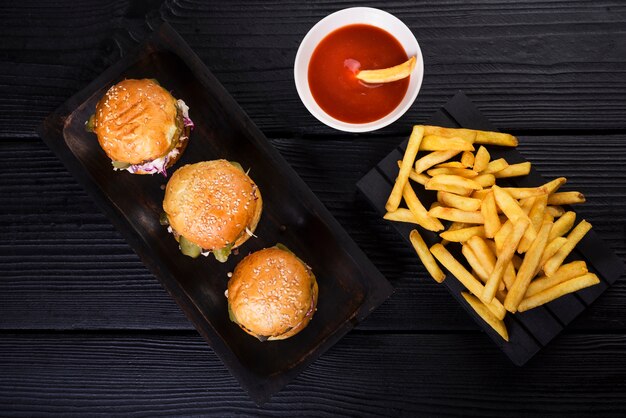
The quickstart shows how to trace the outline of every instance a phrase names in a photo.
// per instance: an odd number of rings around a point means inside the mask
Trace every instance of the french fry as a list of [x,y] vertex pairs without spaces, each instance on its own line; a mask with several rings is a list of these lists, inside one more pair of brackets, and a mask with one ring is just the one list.
[[476,136],[474,143],[479,144],[485,144],[503,146],[515,147],[519,144],[517,138],[509,134],[497,132],[487,131],[477,131]]
[[558,284],[576,277],[582,276],[588,272],[588,271],[585,261],[577,260],[563,265],[555,272],[553,276],[549,277],[545,276],[538,278],[531,282],[526,292],[524,297],[527,298],[543,291]]
[[403,193],[405,186],[408,182],[408,179],[411,168],[415,159],[424,135],[424,127],[419,125],[413,127],[402,162],[400,169],[392,190],[385,207],[388,212],[392,212],[398,209]]
[[509,220],[505,221],[501,227],[498,231],[494,236],[494,240],[496,248],[496,253],[500,253],[504,244],[506,237],[510,234],[513,229],[513,223]]
[[[505,191],[495,185],[492,187],[496,203],[502,210],[507,217],[513,224],[517,224],[519,220],[524,219],[530,222],[530,218],[528,216],[516,201]],[[536,232],[532,224],[526,229],[526,234],[531,241],[536,238]]]
[[482,214],[478,211],[472,212],[468,212],[453,208],[441,207],[437,207],[432,209],[428,212],[430,216],[441,219],[458,222],[462,222],[474,224],[483,224],[484,220]]
[[431,176],[442,175],[440,174],[454,175],[467,178],[473,178],[478,176],[478,174],[472,170],[465,168],[438,167],[427,170],[427,174]]
[[567,242],[567,239],[563,237],[558,237],[550,240],[543,253],[538,267],[535,272],[535,276],[539,272],[544,264]]
[[495,266],[496,261],[496,257],[483,238],[477,235],[470,238],[466,243],[469,247],[474,253],[485,270],[490,275],[493,270]]
[[439,267],[423,239],[417,230],[412,230],[410,233],[410,240],[418,256],[433,279],[439,283],[443,282],[445,278],[445,274]]
[[[430,249],[431,252],[436,259],[447,269],[473,294],[481,294],[484,288],[484,286],[460,263],[455,259],[443,245],[439,244],[434,244]],[[489,310],[495,314],[498,319],[504,318],[506,311],[503,305],[496,299],[487,304]]]
[[469,151],[464,151],[462,154],[461,158],[461,162],[464,166],[468,168],[472,168],[474,163],[475,157],[473,153]]
[[496,180],[495,176],[492,174],[481,174],[473,178],[473,180],[484,188],[492,186],[495,184]]
[[561,217],[563,214],[564,216],[565,210],[560,206],[547,206],[546,211],[549,214],[555,218]]
[[364,70],[360,71],[356,74],[356,78],[366,83],[374,84],[383,83],[387,83],[399,80],[410,76],[415,66],[416,62],[415,56],[413,56],[403,63],[392,67],[382,69],[370,70]]
[[511,164],[506,168],[493,174],[497,178],[502,178],[515,177],[527,175],[530,173],[531,166],[531,162],[522,162],[524,163]]
[[499,318],[481,301],[474,296],[466,292],[462,292],[461,294],[466,301],[479,316],[506,341],[509,341],[508,333],[505,325],[501,318]]
[[553,205],[568,205],[581,203],[585,203],[585,198],[583,194],[579,192],[572,191],[570,192],[560,192],[554,193],[550,195],[548,200],[548,204]]
[[[502,278],[502,281],[507,290],[512,288],[516,278],[516,273],[514,265],[513,264],[513,260],[506,265]],[[500,287],[501,289],[502,285],[502,283]]]
[[509,166],[508,162],[503,158],[498,159],[490,161],[487,166],[481,173],[482,174],[493,174],[501,171]]
[[484,237],[485,235],[484,227],[482,226],[473,226],[454,230],[450,230],[446,231],[440,233],[440,237],[450,242],[463,242],[468,241],[471,237],[476,236]]
[[427,190],[441,190],[439,187],[442,185],[447,186],[451,186],[465,189],[478,190],[482,189],[482,186],[470,179],[458,176],[452,175],[440,174],[442,175],[437,175],[431,178],[424,186]]
[[549,302],[566,294],[572,293],[599,283],[598,277],[592,273],[587,273],[587,274],[568,280],[553,287],[547,289],[532,296],[522,300],[518,308],[518,312],[523,312]]
[[429,168],[435,165],[448,160],[456,155],[462,151],[453,150],[451,151],[435,151],[428,154],[422,157],[415,162],[415,170],[417,174],[421,173],[425,171]]
[[[430,177],[426,175],[421,173],[417,173],[414,169],[410,169],[409,174],[409,179],[410,179],[422,185],[426,184],[426,183],[430,178]],[[398,159],[398,167],[401,167],[402,161]]]
[[542,186],[546,189],[548,194],[551,194],[555,192],[567,181],[565,177],[560,177],[548,182]]
[[462,253],[465,258],[472,269],[474,274],[482,283],[486,283],[489,277],[489,273],[483,266],[479,261],[478,257],[470,247],[465,243],[462,247]]
[[492,239],[501,227],[500,220],[498,216],[496,204],[493,192],[491,190],[485,197],[482,201],[480,209],[484,219],[484,226],[485,236]]
[[551,241],[558,237],[562,236],[570,230],[573,226],[575,222],[576,216],[575,212],[571,211],[568,211],[559,218],[553,225],[552,229],[550,233],[550,239]]
[[514,224],[512,232],[506,238],[501,251],[498,252],[496,264],[482,293],[478,295],[481,300],[486,303],[492,301],[499,286],[505,269],[510,262],[521,239],[525,232],[530,226],[530,221],[526,218],[521,218]]
[[591,228],[591,224],[584,220],[583,220],[568,234],[567,241],[543,266],[543,270],[546,276],[552,276],[561,265],[564,260]]
[[[438,168],[458,168],[463,169],[467,168],[459,161],[446,161],[448,162],[441,163],[436,165],[435,167]],[[468,151],[463,151],[466,152],[470,152]]]
[[464,211],[470,212],[479,210],[481,206],[481,200],[469,197],[461,196],[451,193],[443,191],[437,191],[437,200],[445,206],[447,206],[463,210]]
[[384,219],[392,221],[403,222],[407,223],[420,224],[419,219],[409,209],[403,208],[399,208],[392,212],[387,212],[383,217]]
[[512,197],[515,199],[522,199],[530,197],[535,197],[545,195],[547,195],[547,189],[542,186],[541,187],[527,188],[505,187],[501,188],[504,190]]
[[436,126],[425,125],[425,135],[436,135],[444,137],[458,137],[463,139],[468,142],[473,143],[476,137],[477,131],[469,129],[461,128],[448,128]]
[[539,265],[541,257],[548,242],[549,233],[552,226],[552,222],[544,222],[540,228],[536,238],[530,246],[517,273],[517,275],[512,287],[509,290],[505,299],[504,306],[510,312],[515,313],[526,292],[529,285]]
[[417,223],[426,229],[432,231],[437,231],[445,229],[439,220],[429,215],[428,212],[419,200],[411,186],[410,183],[406,183],[403,191],[403,195],[409,209],[415,216],[419,222]]
[[[547,205],[548,195],[546,194],[534,197],[534,202],[532,206],[528,215],[532,226],[537,232],[541,226],[544,219],[544,215],[545,209]],[[525,235],[520,242],[518,249],[518,253],[525,253],[529,248],[533,242]]]
[[420,146],[420,151],[449,151],[453,150],[462,151],[473,151],[474,149],[473,144],[459,137],[446,137],[435,135],[425,135]]
[[[460,222],[452,222],[448,228],[446,232],[450,232],[465,228],[471,225]],[[450,242],[446,239],[442,239],[441,243],[442,245],[446,245]]]
[[481,172],[486,169],[489,163],[490,159],[490,155],[488,151],[485,147],[481,145],[476,153],[474,163],[473,170],[477,172]]

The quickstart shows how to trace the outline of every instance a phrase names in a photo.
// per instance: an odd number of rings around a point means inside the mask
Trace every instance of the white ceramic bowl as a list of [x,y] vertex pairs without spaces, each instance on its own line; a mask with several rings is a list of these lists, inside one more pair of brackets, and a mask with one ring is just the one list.
[[[301,100],[311,114],[324,124],[336,129],[349,132],[368,132],[382,128],[397,120],[406,112],[416,99],[422,83],[424,70],[423,57],[418,43],[411,31],[404,23],[394,16],[384,11],[378,9],[365,7],[355,7],[341,10],[329,15],[318,22],[307,34],[301,43],[296,56],[294,67],[294,75],[296,87]],[[308,68],[312,53],[323,38],[336,29],[350,24],[367,24],[381,28],[395,37],[404,48],[408,57],[416,56],[416,64],[412,74],[408,88],[402,101],[393,111],[382,118],[372,122],[364,123],[346,123],[330,116],[316,103],[309,88],[308,75]]]

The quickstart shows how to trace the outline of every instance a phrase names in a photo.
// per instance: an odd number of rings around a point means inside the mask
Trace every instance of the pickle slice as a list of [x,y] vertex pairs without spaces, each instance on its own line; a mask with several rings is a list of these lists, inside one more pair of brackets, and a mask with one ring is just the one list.
[[94,114],[92,115],[91,115],[87,122],[85,124],[85,130],[88,132],[94,132],[95,126],[95,114]]
[[179,243],[181,251],[183,254],[193,258],[197,258],[200,254],[202,250],[201,247],[189,241],[182,235],[179,238]]
[[216,260],[223,263],[227,261],[229,255],[231,254],[232,244],[230,244],[221,249],[215,250],[212,251],[214,256],[215,256]]
[[112,161],[112,164],[114,168],[119,169],[125,169],[129,167],[130,167],[131,164],[126,162],[114,161]]
[[230,163],[241,171],[243,172],[244,171],[242,165],[235,161],[229,161]]

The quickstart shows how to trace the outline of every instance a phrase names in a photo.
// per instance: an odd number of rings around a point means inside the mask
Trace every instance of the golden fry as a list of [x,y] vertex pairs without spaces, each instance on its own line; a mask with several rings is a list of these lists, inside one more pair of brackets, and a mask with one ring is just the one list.
[[569,280],[547,289],[523,300],[518,307],[518,311],[522,312],[542,305],[560,297],[566,294],[572,293],[582,289],[599,283],[598,277],[592,273],[588,273],[586,274]]
[[490,302],[494,297],[499,286],[505,269],[510,262],[521,239],[525,232],[530,226],[530,220],[523,218],[514,223],[512,232],[507,237],[502,248],[498,253],[496,264],[482,293],[479,295],[480,299],[486,303]]
[[506,341],[509,341],[508,333],[505,325],[503,321],[495,315],[493,313],[484,303],[474,296],[466,292],[462,292],[461,294],[466,301],[479,316]]
[[481,172],[485,170],[488,166],[491,157],[488,151],[485,147],[481,145],[476,153],[474,163],[473,170],[477,172]]
[[454,175],[466,178],[473,178],[478,176],[478,173],[475,172],[466,168],[439,167],[427,170],[427,174],[431,176],[441,175],[443,174],[450,175]]
[[565,177],[559,177],[547,183],[542,186],[546,189],[548,194],[551,194],[555,192],[567,181]]
[[473,153],[469,151],[464,151],[462,154],[461,158],[461,162],[464,166],[468,168],[472,168],[474,163],[475,158]]
[[468,212],[453,208],[440,207],[436,207],[429,211],[429,215],[436,218],[448,220],[450,221],[461,222],[476,224],[480,224],[484,223],[484,219],[482,215],[479,211],[472,212]]
[[[481,294],[484,288],[482,284],[460,263],[455,259],[443,245],[439,244],[434,244],[430,250],[434,257],[445,267],[471,292],[475,294]],[[496,315],[500,319],[504,318],[506,311],[501,303],[496,299],[495,299],[488,304],[488,309]]]
[[564,216],[565,210],[560,206],[547,206],[546,211],[549,214],[555,218],[561,217],[563,214]]
[[559,237],[549,240],[548,244],[544,250],[539,265],[535,272],[535,276],[539,272],[544,264],[567,242],[567,239],[563,237]]
[[489,247],[485,240],[477,235],[470,238],[466,243],[472,250],[489,276],[493,270],[495,266],[496,260],[496,256]]
[[415,216],[419,222],[417,223],[426,229],[432,231],[437,231],[445,229],[439,220],[429,215],[427,211],[420,201],[409,183],[407,183],[403,191],[403,195],[409,209]]
[[526,292],[529,285],[539,265],[541,257],[548,242],[549,233],[552,226],[551,222],[544,222],[540,228],[536,238],[530,246],[527,253],[524,258],[513,285],[509,290],[505,299],[504,305],[507,310],[514,313],[517,309]]
[[[466,167],[459,161],[446,161],[448,162],[441,163],[436,165],[435,168],[456,168],[465,169]],[[463,151],[466,152],[468,151]]]
[[461,151],[454,150],[452,151],[438,151],[432,152],[422,157],[415,162],[415,169],[416,173],[421,173],[433,166],[442,162],[446,161],[460,153]]
[[356,78],[366,83],[374,84],[383,83],[388,83],[409,77],[415,66],[416,62],[415,55],[403,63],[389,68],[370,70],[362,70],[357,73]]
[[493,192],[491,190],[485,197],[482,201],[480,209],[484,219],[484,224],[485,236],[492,239],[501,227],[500,220],[498,216],[496,204]]
[[552,229],[550,233],[550,239],[551,241],[558,237],[562,236],[570,230],[573,226],[575,222],[576,218],[576,214],[572,211],[568,211],[559,218],[553,225]]
[[497,132],[487,131],[477,131],[476,137],[473,143],[482,144],[486,144],[502,146],[516,147],[518,144],[517,138],[509,134]]
[[484,237],[485,233],[484,228],[481,224],[481,226],[474,226],[452,230],[448,230],[440,233],[440,237],[450,242],[463,242],[468,241],[471,237],[476,236]]
[[545,276],[538,278],[531,282],[525,294],[525,298],[532,296],[558,284],[579,276],[585,275],[588,271],[585,261],[577,260],[563,265],[557,270],[553,276],[549,277]]
[[501,227],[495,235],[494,238],[496,249],[496,253],[500,253],[501,251],[507,236],[510,234],[513,229],[513,223],[509,220],[505,221]]
[[492,174],[481,174],[474,178],[473,179],[474,181],[484,188],[492,186],[495,184],[496,180],[495,176]]
[[472,249],[465,243],[462,247],[462,253],[470,266],[473,270],[474,275],[483,283],[487,281],[489,276],[489,272],[485,269]]
[[544,273],[548,276],[552,276],[561,265],[564,260],[591,228],[591,224],[584,220],[583,220],[568,234],[567,241],[543,266]]
[[581,203],[585,203],[585,198],[583,194],[579,192],[572,191],[570,192],[560,192],[554,193],[549,196],[548,203],[551,205],[568,205]]
[[385,207],[388,212],[393,212],[398,208],[402,197],[404,188],[408,181],[409,174],[424,135],[424,126],[414,126],[407,145],[400,169],[393,188]]
[[447,206],[463,210],[464,211],[471,212],[479,210],[481,206],[481,200],[469,197],[461,196],[451,193],[443,191],[437,191],[437,200],[445,206]]
[[[426,182],[431,178],[425,174],[417,173],[414,169],[410,169],[409,174],[409,178],[414,181],[422,185],[426,184]],[[402,160],[398,160],[398,167],[401,167]]]
[[501,189],[506,191],[509,195],[515,199],[522,199],[530,197],[535,197],[547,194],[547,190],[543,187],[527,188],[505,187]]
[[441,174],[433,177],[424,185],[427,190],[441,190],[439,187],[442,185],[474,190],[478,190],[482,189],[482,186],[470,179],[458,176],[452,175]]
[[499,172],[508,167],[509,165],[504,158],[500,158],[500,159],[490,161],[485,169],[480,173],[485,174],[493,174],[497,172]]
[[416,229],[410,232],[410,240],[418,256],[431,276],[436,282],[441,283],[445,279],[445,275],[439,267],[436,262],[423,239]]
[[[532,226],[537,232],[544,221],[544,217],[545,211],[547,204],[548,196],[546,194],[534,197],[534,202],[530,210],[528,215]],[[522,238],[522,239],[518,248],[518,253],[525,253],[531,245],[533,241],[532,241],[526,236]]]
[[511,164],[506,168],[493,174],[497,178],[504,178],[521,176],[528,175],[530,172],[531,166],[531,162],[522,162],[524,163]]
[[461,138],[468,142],[473,143],[476,137],[476,133],[477,131],[469,129],[463,128],[447,128],[436,126],[425,125],[425,135],[436,135],[444,137],[456,137]]
[[419,220],[409,209],[403,208],[399,208],[392,212],[387,212],[383,217],[384,219],[392,221],[420,224]]
[[444,137],[436,135],[425,135],[419,149],[422,151],[450,151],[454,150],[461,151],[473,151],[474,149],[473,144],[459,137]]
[[[515,200],[505,191],[499,187],[494,185],[492,188],[494,192],[494,196],[497,204],[502,210],[507,217],[514,224],[518,223],[519,220],[524,219],[530,222],[530,218],[528,216]],[[531,241],[536,238],[536,232],[532,224],[527,229],[526,234]]]

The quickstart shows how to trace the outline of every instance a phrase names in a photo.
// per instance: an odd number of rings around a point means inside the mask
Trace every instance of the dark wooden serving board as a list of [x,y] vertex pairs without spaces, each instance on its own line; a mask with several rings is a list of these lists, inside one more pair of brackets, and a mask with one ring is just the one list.
[[[585,260],[590,270],[596,273],[601,280],[600,284],[560,298],[543,306],[522,313],[508,314],[505,321],[509,334],[509,342],[504,341],[493,329],[480,318],[461,296],[464,287],[452,274],[448,274],[444,283],[449,291],[501,349],[516,365],[523,365],[555,337],[576,317],[581,313],[616,280],[624,273],[624,264],[606,245],[592,229],[584,238],[570,257]],[[402,158],[408,139],[394,150],[358,182],[357,187],[381,216],[385,213],[385,205],[398,171],[397,162]],[[462,127],[471,129],[496,130],[478,110],[465,94],[458,92],[446,105],[432,116],[428,124],[454,128]],[[531,187],[543,184],[547,181],[532,167],[530,174],[523,177],[507,179],[499,179],[499,183],[509,183],[513,186],[522,187]],[[510,164],[526,161],[516,149],[488,146],[492,159],[504,157]],[[417,226],[398,222],[389,222],[410,246],[409,233]],[[427,208],[435,198],[435,193],[418,187],[414,191]],[[420,232],[429,246],[441,240],[438,234],[419,228]],[[451,246],[451,251],[458,260],[464,260],[457,246]]]
[[[87,87],[70,99],[46,120],[40,129],[40,135],[97,202],[151,271],[180,306],[186,315],[257,403],[265,401],[351,329],[389,296],[393,289],[312,192],[290,167],[201,61],[169,25],[164,24],[136,50],[108,69]],[[159,221],[166,179],[158,175],[142,176],[112,170],[110,161],[99,147],[95,135],[85,131],[84,123],[94,111],[95,105],[109,87],[124,78],[155,78],[176,97],[186,101],[196,126],[183,157],[170,171],[185,164],[221,158],[237,161],[246,168],[261,190],[264,202],[263,214],[254,238],[249,240],[224,265],[211,257],[194,259],[182,256],[175,241]],[[288,340],[262,343],[245,333],[229,320],[225,290],[229,272],[247,253],[279,243],[285,244],[310,265],[317,277],[320,290],[317,311],[308,327]]]

